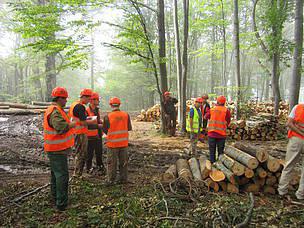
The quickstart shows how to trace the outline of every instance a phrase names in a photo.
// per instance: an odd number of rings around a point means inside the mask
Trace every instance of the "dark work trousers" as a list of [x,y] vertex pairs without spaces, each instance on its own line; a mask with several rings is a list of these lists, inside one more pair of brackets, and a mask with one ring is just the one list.
[[166,121],[167,133],[172,136],[175,136],[176,128],[176,114],[174,113],[170,114],[166,114]]
[[[209,147],[210,159],[211,163],[213,163],[217,160],[219,155],[222,154],[223,154],[225,145],[225,138],[213,138],[209,137],[208,140]],[[216,155],[216,148],[217,146],[218,156],[216,156]]]
[[94,155],[94,151],[95,153],[96,161],[96,165],[97,167],[101,167],[103,166],[102,157],[102,153],[103,149],[102,144],[102,139],[98,138],[92,139],[89,138],[88,143],[88,155],[86,163],[86,167],[88,171],[92,168],[92,163]]

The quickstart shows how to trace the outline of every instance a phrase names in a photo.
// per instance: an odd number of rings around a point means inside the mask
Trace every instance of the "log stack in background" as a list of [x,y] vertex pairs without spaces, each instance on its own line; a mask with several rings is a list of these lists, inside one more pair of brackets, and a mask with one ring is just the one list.
[[[209,190],[216,192],[220,191],[225,191],[230,193],[247,192],[263,192],[269,194],[276,194],[279,180],[283,168],[284,162],[281,160],[273,157],[266,151],[243,142],[237,142],[232,146],[226,146],[224,155],[220,155],[218,160],[212,165],[205,155],[200,156],[199,159],[193,157],[187,161],[186,159],[180,159],[174,164],[170,166],[162,176],[162,181],[166,183],[172,182],[179,177],[187,179],[187,181],[203,181]],[[299,184],[300,174],[297,170],[292,176],[292,180],[290,183],[290,188],[294,188]]]

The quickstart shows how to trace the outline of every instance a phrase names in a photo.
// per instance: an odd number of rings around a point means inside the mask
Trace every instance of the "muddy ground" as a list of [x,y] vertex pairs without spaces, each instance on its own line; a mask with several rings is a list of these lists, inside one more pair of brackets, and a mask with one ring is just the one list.
[[[86,174],[83,180],[71,180],[70,187],[70,206],[66,211],[60,213],[56,211],[49,199],[49,191],[47,187],[27,197],[23,196],[48,183],[49,179],[48,159],[43,155],[42,142],[42,116],[0,116],[0,225],[5,227],[10,226],[18,227],[31,226],[106,227],[231,227],[243,221],[250,204],[248,194],[209,193],[203,188],[191,200],[187,195],[187,189],[174,195],[166,186],[162,186],[159,182],[162,173],[179,158],[188,156],[184,151],[189,141],[186,137],[164,137],[156,131],[151,123],[139,122],[133,122],[133,130],[130,136],[130,150],[129,175],[131,183],[125,185],[105,186],[105,176],[91,175]],[[304,226],[304,206],[282,199],[277,196],[259,194],[254,197],[255,201],[252,217],[249,227],[299,227]],[[272,142],[251,142],[262,147],[277,157],[284,158],[287,140]],[[199,147],[202,153],[208,149],[206,144],[200,142]],[[70,157],[70,171],[73,171],[73,157]]]

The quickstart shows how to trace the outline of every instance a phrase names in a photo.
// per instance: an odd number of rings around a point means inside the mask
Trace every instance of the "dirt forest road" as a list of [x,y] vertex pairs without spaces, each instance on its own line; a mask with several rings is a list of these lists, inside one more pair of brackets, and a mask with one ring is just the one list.
[[[1,217],[0,226],[7,227],[11,226],[18,227],[47,227],[51,226],[64,227],[200,227],[229,227],[244,221],[250,203],[246,194],[235,194],[202,192],[193,200],[189,200],[186,195],[182,195],[187,189],[172,196],[168,187],[159,184],[160,176],[165,170],[179,158],[190,158],[184,151],[190,141],[185,137],[164,137],[156,131],[151,123],[133,121],[133,130],[130,134],[129,175],[131,183],[125,185],[105,186],[105,176],[101,176],[85,174],[83,181],[72,180],[69,188],[70,206],[63,214],[56,211],[49,199],[49,189],[45,188],[28,196],[24,196],[49,182],[48,159],[43,155],[42,120],[42,116],[15,116],[5,117],[1,116],[0,121],[0,216]],[[304,213],[303,206],[290,204],[276,196],[268,196],[259,193],[255,198],[255,207],[249,227],[299,227],[304,225]],[[284,157],[286,141],[267,142],[254,142],[270,151],[277,157]],[[199,147],[202,153],[208,149],[206,144],[200,142]],[[70,160],[70,174],[73,169],[73,156]],[[104,153],[104,164],[106,157]]]

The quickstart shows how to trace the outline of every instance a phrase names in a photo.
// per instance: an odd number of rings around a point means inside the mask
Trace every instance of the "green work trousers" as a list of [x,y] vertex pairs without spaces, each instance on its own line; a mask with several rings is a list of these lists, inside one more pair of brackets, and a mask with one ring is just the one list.
[[48,152],[48,157],[50,162],[51,174],[51,192],[52,196],[56,203],[56,205],[59,210],[63,210],[67,207],[68,203],[68,184],[69,180],[68,163],[68,154],[66,153]]

